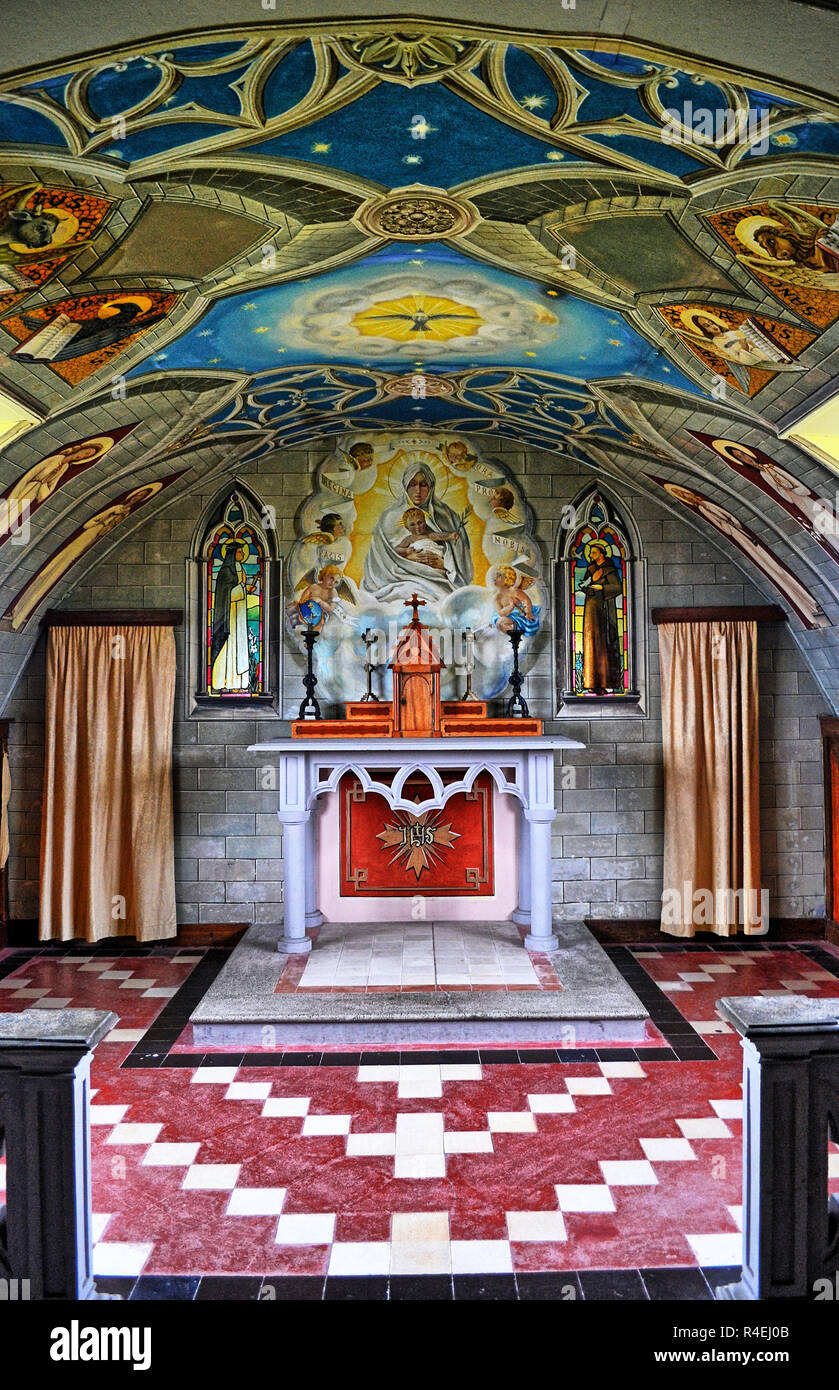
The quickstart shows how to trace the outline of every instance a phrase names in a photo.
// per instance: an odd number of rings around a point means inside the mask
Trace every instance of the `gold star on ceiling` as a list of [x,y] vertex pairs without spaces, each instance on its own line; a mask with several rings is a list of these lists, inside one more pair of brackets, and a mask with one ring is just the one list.
[[547,103],[547,96],[533,94],[524,97],[520,99],[520,103],[526,110],[537,110],[543,108]]

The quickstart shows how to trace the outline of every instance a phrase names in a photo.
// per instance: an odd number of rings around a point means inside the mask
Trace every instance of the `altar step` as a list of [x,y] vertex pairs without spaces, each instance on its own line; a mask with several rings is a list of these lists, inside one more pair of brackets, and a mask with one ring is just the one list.
[[557,925],[561,948],[549,956],[531,956],[517,943],[518,934],[511,922],[487,923],[438,922],[425,924],[383,923],[367,926],[329,923],[322,929],[311,955],[290,960],[276,952],[282,926],[251,926],[190,1018],[197,1046],[280,1046],[325,1047],[336,1045],[482,1043],[550,1043],[565,1046],[598,1041],[636,1042],[645,1039],[647,1010],[582,923]]

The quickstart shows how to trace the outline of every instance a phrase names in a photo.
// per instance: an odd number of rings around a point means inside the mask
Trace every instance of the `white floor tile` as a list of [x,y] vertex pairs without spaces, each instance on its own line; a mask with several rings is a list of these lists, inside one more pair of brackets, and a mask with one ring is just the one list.
[[508,1212],[506,1216],[509,1240],[513,1242],[519,1241],[552,1242],[566,1241],[567,1237],[566,1227],[561,1211],[532,1211],[530,1212]]
[[489,1131],[452,1131],[444,1133],[444,1150],[446,1154],[490,1153],[494,1151],[492,1135]]
[[451,1246],[452,1274],[507,1273],[512,1272],[512,1258],[509,1240],[467,1240],[465,1241],[452,1241]]
[[625,1061],[604,1062],[598,1063],[605,1078],[643,1078],[647,1075],[639,1062]]
[[390,1271],[390,1246],[388,1242],[337,1242],[332,1245],[328,1269],[329,1276],[386,1276]]
[[687,1139],[723,1139],[732,1137],[732,1133],[722,1118],[698,1118],[676,1119],[675,1123]]
[[132,1123],[118,1123],[104,1141],[109,1145],[141,1145],[148,1146],[154,1143],[163,1127],[161,1123]]
[[448,1064],[444,1063],[440,1065],[441,1080],[445,1082],[470,1081],[480,1081],[483,1076],[482,1067],[478,1064]]
[[105,1035],[103,1041],[107,1043],[123,1043],[140,1041],[145,1036],[146,1028],[141,1028],[135,1029],[114,1027],[109,1033]]
[[230,1085],[234,1080],[238,1071],[238,1067],[224,1067],[200,1066],[192,1073],[191,1084],[219,1084]]
[[534,1114],[530,1110],[519,1112],[489,1112],[487,1118],[490,1131],[494,1133],[536,1133],[536,1122]]
[[306,1116],[311,1102],[309,1097],[280,1097],[274,1096],[266,1101],[261,1112],[263,1116],[277,1118]]
[[348,1115],[307,1115],[303,1122],[302,1131],[303,1136],[324,1136],[349,1135],[352,1117]]
[[672,1138],[641,1138],[639,1142],[647,1159],[653,1162],[694,1161],[697,1156],[686,1139]]
[[733,1030],[730,1025],[721,1019],[703,1020],[695,1020],[691,1019],[689,1021],[696,1032],[702,1035],[716,1035],[731,1034]]
[[153,1250],[153,1244],[138,1244],[111,1242],[101,1242],[93,1247],[93,1273],[99,1277],[114,1276],[140,1276]]
[[334,1238],[335,1214],[318,1214],[291,1214],[280,1216],[275,1239],[278,1244],[303,1245],[312,1245],[331,1244]]
[[742,1231],[743,1221],[743,1205],[728,1205],[727,1208],[738,1229]]
[[400,1071],[399,1064],[393,1065],[373,1065],[359,1066],[357,1076],[357,1082],[384,1083],[394,1083],[399,1081]]
[[576,1106],[572,1096],[567,1093],[538,1093],[529,1095],[527,1099],[530,1110],[535,1114],[565,1114],[576,1113]]
[[184,1190],[230,1191],[236,1186],[240,1169],[239,1164],[192,1164],[187,1170],[182,1186]]
[[126,1105],[99,1105],[91,1104],[90,1109],[90,1126],[114,1126],[121,1122],[130,1107]]
[[390,1274],[398,1275],[450,1274],[452,1267],[451,1246],[447,1238],[442,1240],[423,1240],[403,1242],[393,1241],[390,1248],[391,1253]]
[[234,1082],[230,1084],[225,1094],[225,1100],[249,1100],[254,1101],[267,1100],[271,1093],[271,1082]]
[[233,1190],[224,1215],[231,1216],[280,1216],[286,1195],[286,1188],[242,1188],[237,1186]]
[[658,1180],[649,1161],[643,1160],[618,1160],[614,1161],[600,1161],[599,1165],[606,1183],[612,1186],[638,1186],[657,1185]]
[[91,1217],[91,1240],[94,1245],[101,1240],[112,1214],[92,1212]]
[[164,1167],[187,1166],[194,1164],[200,1145],[199,1143],[156,1143],[151,1145],[141,1160],[142,1166]]
[[369,1156],[394,1155],[396,1151],[396,1132],[386,1133],[369,1132],[365,1133],[349,1134],[347,1138],[347,1155],[356,1157]]
[[700,1266],[706,1267],[719,1266],[740,1266],[743,1254],[743,1238],[741,1232],[732,1233],[687,1235],[686,1237]]
[[741,1098],[735,1099],[716,1099],[710,1101],[710,1105],[721,1119],[741,1119],[743,1114],[743,1102]]
[[408,1153],[400,1154],[397,1148],[394,1169],[394,1176],[401,1179],[418,1180],[446,1177],[446,1162],[445,1155],[442,1151],[438,1154],[432,1153]]
[[614,1212],[616,1208],[610,1188],[604,1184],[568,1184],[555,1186],[560,1211],[571,1213]]
[[570,1095],[611,1095],[612,1091],[606,1076],[598,1077],[569,1077],[565,1084]]

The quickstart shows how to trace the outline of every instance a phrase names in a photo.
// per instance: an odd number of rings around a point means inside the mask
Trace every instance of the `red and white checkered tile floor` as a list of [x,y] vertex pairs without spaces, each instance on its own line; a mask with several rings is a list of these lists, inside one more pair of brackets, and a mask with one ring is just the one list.
[[[329,1066],[212,1066],[212,1056],[195,1065],[120,1068],[133,1046],[202,957],[199,951],[134,956],[34,956],[0,983],[0,1008],[87,1006],[114,1010],[120,1021],[96,1049],[93,1066],[92,1144],[96,1274],[449,1274],[739,1264],[741,1102],[739,1038],[714,1014],[720,995],[797,992],[814,997],[839,997],[839,981],[799,950],[666,952],[639,946],[635,957],[718,1054],[715,1061],[596,1062]],[[830,1158],[832,1187],[839,1190],[839,1151]]]

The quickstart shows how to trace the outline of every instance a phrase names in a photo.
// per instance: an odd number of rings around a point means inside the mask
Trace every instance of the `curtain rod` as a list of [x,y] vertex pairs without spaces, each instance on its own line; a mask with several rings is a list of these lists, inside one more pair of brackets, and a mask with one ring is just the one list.
[[787,622],[787,616],[784,610],[778,605],[671,607],[652,608],[651,613],[651,620],[654,625],[671,623],[733,621],[776,622]]
[[43,616],[40,624],[41,628],[79,626],[177,626],[183,623],[183,610],[166,609],[130,610],[111,610],[81,611],[48,609]]

